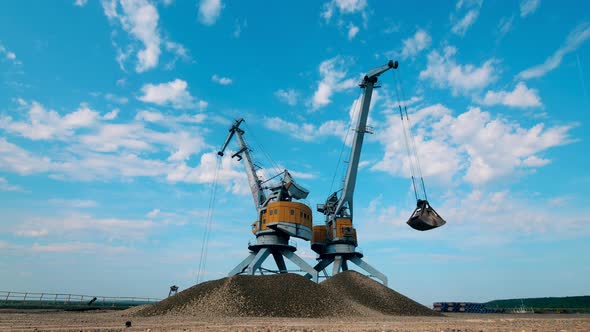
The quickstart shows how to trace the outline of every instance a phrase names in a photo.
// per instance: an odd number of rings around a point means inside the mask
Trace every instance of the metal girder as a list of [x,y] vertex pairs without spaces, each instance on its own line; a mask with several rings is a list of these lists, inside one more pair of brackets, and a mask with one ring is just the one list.
[[342,263],[345,259],[344,260],[342,256],[336,256],[334,259],[333,263],[332,276],[333,276],[339,273],[342,267]]
[[384,285],[387,286],[388,282],[388,278],[382,273],[358,257],[353,257],[349,259],[349,260],[364,270],[368,272],[373,276],[378,279],[381,280]]
[[246,271],[247,274],[254,275],[255,271],[259,268],[266,258],[270,255],[271,251],[269,248],[262,248],[257,252],[255,257],[254,258],[250,263],[247,268]]
[[[321,260],[314,266],[314,270],[319,274],[319,272],[323,270],[333,262],[335,260],[332,258],[325,258]],[[308,274],[305,275],[305,277],[310,278],[312,278],[312,275],[308,273]]]
[[301,258],[293,252],[286,250],[282,250],[282,254],[299,267],[305,272],[308,272],[305,276],[312,279],[312,280],[317,282],[318,278],[318,272],[306,262]]
[[250,252],[249,256],[240,263],[233,269],[229,272],[228,276],[233,276],[239,274],[240,274],[248,267],[251,262],[255,257],[255,253]]
[[272,254],[274,259],[276,263],[280,273],[287,273],[287,269],[286,266],[282,253],[276,252],[278,251],[273,251]]

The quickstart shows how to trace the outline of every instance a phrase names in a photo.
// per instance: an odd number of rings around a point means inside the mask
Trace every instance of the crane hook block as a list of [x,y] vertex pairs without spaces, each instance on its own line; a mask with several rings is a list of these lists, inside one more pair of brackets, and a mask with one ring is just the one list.
[[427,200],[418,200],[417,207],[410,218],[407,222],[408,225],[413,228],[420,231],[425,231],[439,227],[447,223],[430,205]]

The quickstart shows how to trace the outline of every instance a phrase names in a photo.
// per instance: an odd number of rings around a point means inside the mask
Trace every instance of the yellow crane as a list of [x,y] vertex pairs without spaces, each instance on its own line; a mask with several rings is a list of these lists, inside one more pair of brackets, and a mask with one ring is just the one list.
[[297,248],[290,241],[290,236],[308,241],[312,238],[312,212],[310,206],[294,200],[305,199],[309,194],[308,190],[297,184],[289,172],[285,170],[276,176],[281,178],[277,185],[265,186],[270,179],[264,181],[259,178],[255,164],[252,159],[251,152],[244,138],[245,131],[238,126],[245,121],[239,118],[229,129],[229,133],[218,155],[223,156],[228,145],[233,137],[237,138],[239,149],[232,157],[244,162],[245,168],[257,213],[257,218],[252,224],[252,232],[256,237],[256,242],[248,244],[249,255],[231,271],[229,275],[262,273],[262,263],[272,254],[278,270],[270,272],[288,273],[284,258],[285,257],[299,267],[310,279],[317,280],[317,271],[294,253]]

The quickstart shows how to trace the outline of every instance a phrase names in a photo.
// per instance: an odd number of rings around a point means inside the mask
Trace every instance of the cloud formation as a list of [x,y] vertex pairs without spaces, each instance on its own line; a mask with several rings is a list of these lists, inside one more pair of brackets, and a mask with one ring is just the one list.
[[219,17],[221,12],[222,6],[221,0],[200,0],[198,8],[198,19],[202,24],[210,26],[215,24]]
[[[572,125],[547,127],[540,123],[527,128],[500,118],[494,118],[491,114],[476,107],[472,107],[457,116],[453,116],[452,111],[443,105],[439,104],[411,111],[410,117],[415,125],[412,129],[415,135],[417,150],[424,175],[443,183],[449,183],[460,180],[476,186],[483,185],[499,178],[505,177],[517,172],[546,165],[550,161],[539,156],[548,149],[573,142],[568,134]],[[399,116],[395,112],[387,116],[386,126],[378,131],[376,136],[383,146],[385,151],[383,159],[371,168],[408,178],[410,174],[409,160],[407,160],[402,127]]]
[[525,17],[530,15],[534,13],[537,9],[540,3],[540,0],[521,0],[520,7],[520,15],[521,17]]
[[321,78],[318,84],[318,86],[313,96],[311,104],[313,110],[316,110],[331,103],[331,98],[334,93],[356,86],[356,80],[350,78],[346,78],[347,74],[346,65],[347,60],[342,57],[338,56],[322,62],[319,67],[319,71]]
[[563,45],[553,53],[550,57],[546,59],[544,63],[527,69],[519,73],[517,77],[521,79],[528,79],[541,77],[558,67],[561,63],[565,55],[574,51],[581,46],[584,42],[590,38],[590,22],[584,22],[576,27],[568,36]]
[[143,95],[137,98],[143,102],[152,103],[161,106],[170,106],[176,109],[188,109],[197,107],[197,105],[194,98],[187,89],[188,85],[186,81],[179,79],[174,79],[176,80],[165,83],[155,84],[146,84],[141,89]]
[[434,85],[440,88],[450,88],[454,95],[462,94],[465,95],[482,89],[498,79],[496,67],[497,60],[493,58],[485,61],[480,67],[471,64],[461,65],[454,60],[454,56],[457,52],[456,48],[451,46],[446,46],[441,54],[435,50],[429,53],[427,57],[427,68],[419,73],[419,77],[423,80],[431,80]]
[[401,58],[404,59],[415,56],[416,55],[423,50],[427,49],[431,45],[432,39],[430,35],[426,31],[422,29],[418,29],[415,34],[411,37],[403,41],[403,48],[401,52]]
[[488,91],[484,97],[483,104],[488,105],[502,105],[510,107],[520,108],[541,107],[542,105],[537,89],[529,89],[524,82],[519,82],[513,91]]
[[231,78],[218,76],[219,75],[215,74],[212,77],[212,81],[218,84],[223,85],[230,85],[234,82],[233,81]]

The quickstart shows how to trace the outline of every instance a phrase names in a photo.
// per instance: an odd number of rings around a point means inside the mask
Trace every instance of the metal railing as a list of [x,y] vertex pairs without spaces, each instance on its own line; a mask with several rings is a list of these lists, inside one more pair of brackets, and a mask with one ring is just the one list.
[[116,297],[70,294],[25,292],[5,291],[0,291],[0,307],[63,307],[116,308],[126,308],[139,305],[155,303],[161,300],[156,298],[134,297]]

